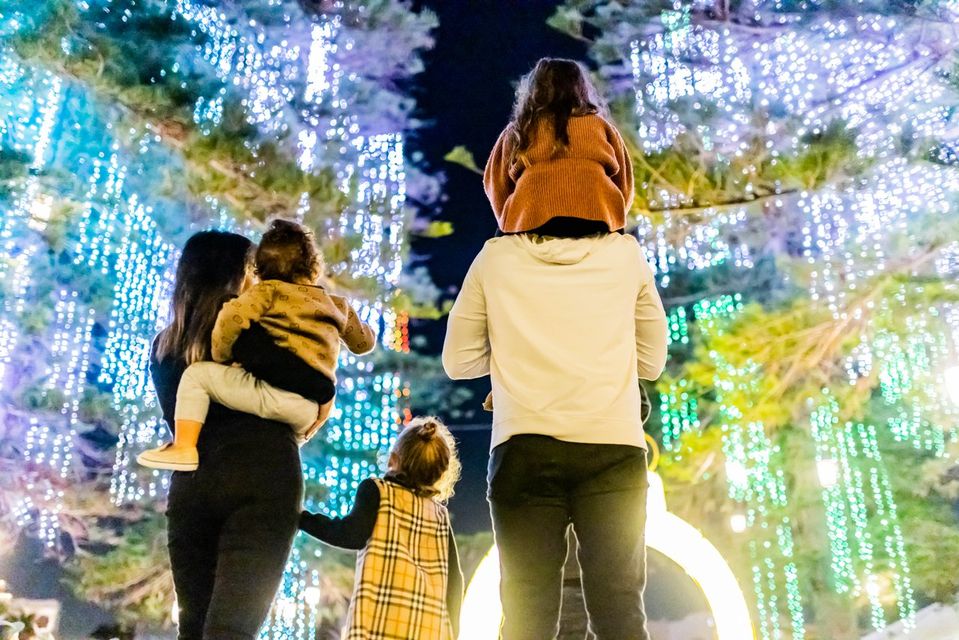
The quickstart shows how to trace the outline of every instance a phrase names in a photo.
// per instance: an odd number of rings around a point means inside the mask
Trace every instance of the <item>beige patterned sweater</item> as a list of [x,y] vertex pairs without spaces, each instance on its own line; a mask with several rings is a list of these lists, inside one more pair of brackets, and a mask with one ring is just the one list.
[[372,351],[376,342],[375,332],[370,326],[362,322],[348,300],[340,296],[329,294],[323,287],[289,283],[277,280],[264,280],[225,304],[217,317],[212,336],[212,358],[219,363],[232,360],[232,349],[241,332],[257,321],[269,333],[278,345],[291,351],[309,365],[335,382],[335,373],[341,340],[353,354],[361,355]]

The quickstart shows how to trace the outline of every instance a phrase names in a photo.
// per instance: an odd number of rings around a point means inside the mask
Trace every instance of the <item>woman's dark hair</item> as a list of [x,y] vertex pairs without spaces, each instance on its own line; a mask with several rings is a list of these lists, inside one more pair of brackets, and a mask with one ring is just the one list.
[[255,262],[257,274],[261,280],[278,280],[290,283],[295,283],[305,279],[312,283],[316,281],[323,272],[324,267],[322,257],[316,244],[313,232],[308,228],[296,222],[286,219],[278,218],[271,221],[269,228],[263,236],[256,251]]
[[453,495],[455,483],[459,480],[461,472],[461,464],[458,458],[456,444],[449,430],[441,421],[434,417],[414,418],[401,433],[391,450],[393,474],[419,495],[427,497],[436,497],[444,501]]
[[160,361],[169,356],[185,358],[187,364],[210,359],[211,335],[216,318],[224,302],[239,294],[243,283],[250,270],[254,245],[248,238],[238,234],[214,230],[196,233],[186,243],[179,261],[171,304],[172,312],[171,324],[158,335],[156,355]]
[[591,114],[605,114],[606,108],[584,67],[576,61],[556,58],[541,58],[530,73],[523,77],[518,86],[511,124],[514,142],[513,157],[529,148],[536,126],[545,117],[552,125],[556,142],[553,153],[569,145],[568,123],[569,117]]

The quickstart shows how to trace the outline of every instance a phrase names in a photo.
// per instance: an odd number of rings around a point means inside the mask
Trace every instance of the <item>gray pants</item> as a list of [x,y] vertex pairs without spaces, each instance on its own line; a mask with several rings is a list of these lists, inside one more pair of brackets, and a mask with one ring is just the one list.
[[205,423],[211,400],[232,409],[267,419],[289,424],[298,436],[307,433],[317,420],[319,409],[318,404],[299,395],[273,386],[256,378],[242,368],[211,362],[198,362],[191,365],[185,370],[178,387],[175,414],[175,419]]

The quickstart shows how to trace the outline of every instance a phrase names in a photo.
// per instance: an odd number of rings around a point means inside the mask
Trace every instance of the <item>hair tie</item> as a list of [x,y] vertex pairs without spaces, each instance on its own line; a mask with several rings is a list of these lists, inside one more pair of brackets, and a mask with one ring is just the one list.
[[427,441],[431,440],[434,436],[436,432],[437,426],[434,421],[429,421],[421,425],[418,430],[418,435],[422,440]]

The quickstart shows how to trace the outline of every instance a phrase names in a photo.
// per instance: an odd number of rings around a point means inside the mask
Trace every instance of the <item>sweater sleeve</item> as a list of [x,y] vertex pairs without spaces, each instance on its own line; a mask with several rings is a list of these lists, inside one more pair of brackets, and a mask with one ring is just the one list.
[[489,338],[485,297],[478,276],[482,252],[474,261],[464,280],[463,285],[449,314],[447,330],[442,352],[442,362],[447,375],[452,379],[470,379],[482,377],[490,373],[491,348]]
[[608,124],[607,129],[610,143],[613,147],[614,155],[618,170],[609,176],[623,196],[627,213],[631,210],[634,198],[634,178],[632,161],[624,140],[614,125]]
[[378,488],[373,478],[367,478],[361,482],[357,490],[354,505],[350,513],[341,518],[331,518],[320,513],[301,512],[299,528],[310,535],[325,543],[345,549],[358,550],[364,547],[372,535],[378,513],[380,497]]
[[361,320],[352,305],[347,302],[346,307],[347,321],[341,338],[346,345],[349,351],[357,355],[363,355],[369,353],[374,349],[376,342],[376,334],[372,327]]
[[452,528],[449,529],[448,577],[447,598],[447,609],[453,628],[453,638],[459,637],[459,627],[462,605],[464,597],[464,579],[461,568],[458,550]]
[[637,242],[637,250],[640,274],[640,287],[635,306],[635,325],[638,375],[641,379],[654,380],[662,373],[667,358],[667,322],[661,299],[657,290],[653,273],[646,260],[641,246]]
[[224,304],[217,317],[212,334],[211,350],[212,358],[217,362],[227,362],[231,360],[233,346],[243,330],[248,329],[253,322],[257,322],[272,306],[275,289],[271,284],[264,282],[256,285],[240,295]]
[[515,183],[509,173],[512,142],[511,128],[507,127],[500,135],[495,144],[487,162],[484,172],[484,186],[486,194],[497,217],[501,216],[507,200],[515,189]]

